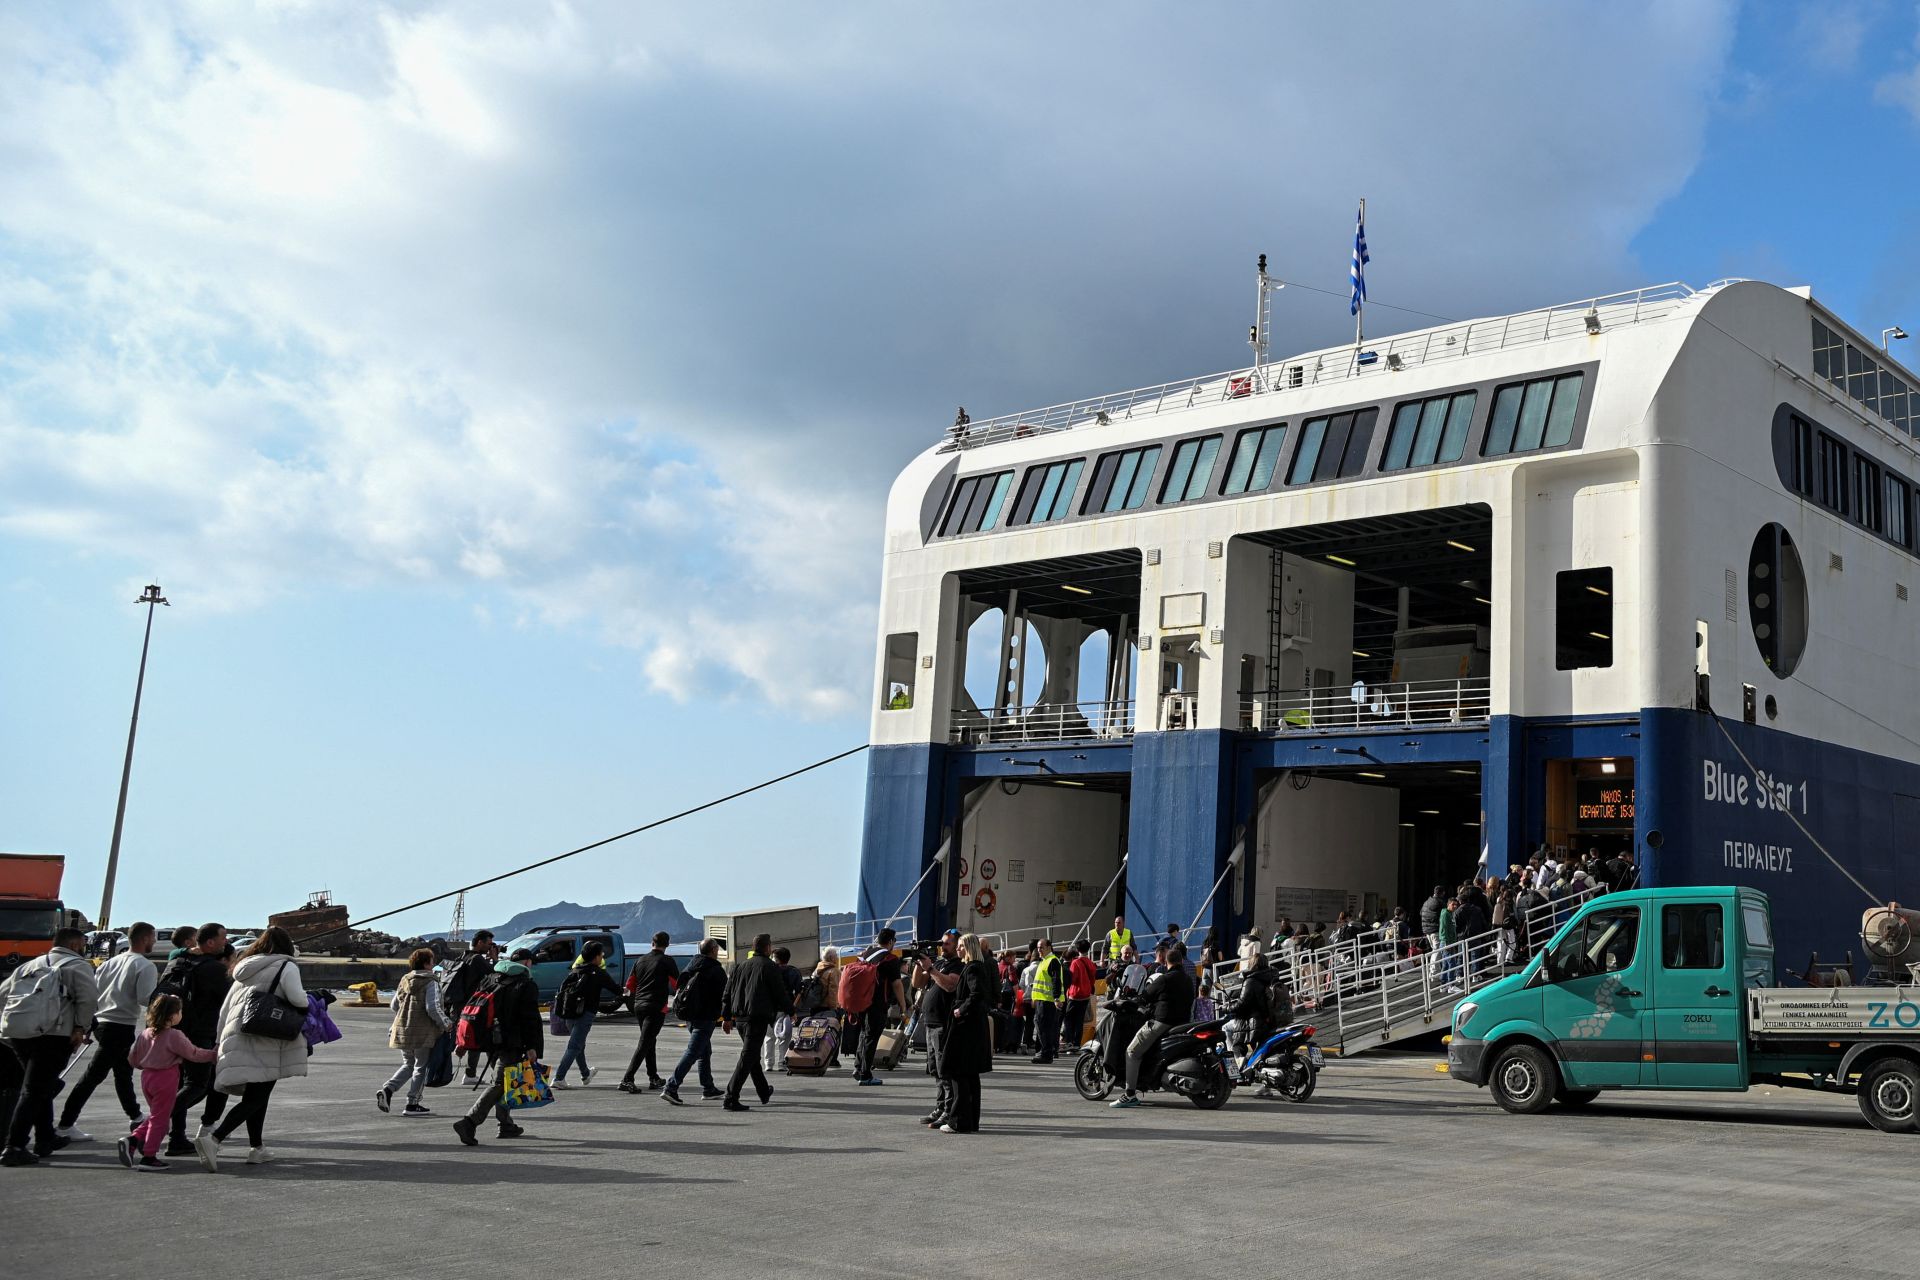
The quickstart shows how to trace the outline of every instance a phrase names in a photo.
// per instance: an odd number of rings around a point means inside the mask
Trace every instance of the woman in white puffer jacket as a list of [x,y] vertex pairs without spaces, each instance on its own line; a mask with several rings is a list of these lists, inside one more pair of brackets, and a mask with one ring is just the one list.
[[240,1028],[248,995],[270,990],[305,1015],[308,1005],[291,938],[283,927],[269,926],[238,960],[232,972],[233,982],[220,1011],[214,1087],[221,1093],[240,1096],[238,1104],[228,1109],[217,1127],[193,1140],[203,1165],[210,1171],[217,1171],[219,1145],[238,1127],[245,1124],[250,1144],[248,1164],[264,1164],[270,1156],[262,1144],[264,1118],[274,1085],[284,1078],[308,1075],[308,1045],[303,1035],[284,1040],[248,1034]]

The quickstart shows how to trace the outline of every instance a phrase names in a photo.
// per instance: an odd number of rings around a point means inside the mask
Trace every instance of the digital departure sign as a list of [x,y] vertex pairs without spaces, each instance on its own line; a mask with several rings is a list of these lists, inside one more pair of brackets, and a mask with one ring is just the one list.
[[1576,821],[1583,826],[1631,826],[1635,816],[1635,790],[1633,784],[1609,779],[1588,779],[1578,781],[1576,787]]

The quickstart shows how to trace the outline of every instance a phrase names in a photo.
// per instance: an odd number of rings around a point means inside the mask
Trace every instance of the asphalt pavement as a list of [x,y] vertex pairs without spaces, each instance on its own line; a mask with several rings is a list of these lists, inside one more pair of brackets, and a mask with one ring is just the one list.
[[[1244,1090],[1216,1113],[1156,1094],[1146,1108],[1116,1112],[1074,1094],[1068,1058],[1046,1068],[1006,1058],[985,1081],[983,1133],[948,1137],[921,1128],[933,1091],[916,1056],[877,1088],[856,1088],[844,1072],[821,1078],[776,1077],[774,1104],[740,1116],[694,1099],[681,1108],[614,1089],[637,1035],[630,1017],[596,1027],[588,1055],[604,1075],[523,1116],[527,1138],[463,1148],[449,1126],[466,1104],[459,1086],[428,1091],[429,1121],[380,1114],[371,1097],[395,1064],[384,1010],[335,1009],[346,1038],[315,1053],[310,1076],[280,1084],[267,1123],[274,1164],[206,1173],[189,1157],[165,1175],[135,1175],[116,1163],[110,1140],[75,1146],[38,1168],[0,1170],[0,1276],[443,1277],[1062,1275],[1609,1277],[1911,1277],[1920,1236],[1910,1194],[1920,1141],[1868,1129],[1851,1099],[1778,1090],[1742,1095],[1610,1094],[1583,1111],[1508,1117],[1482,1092],[1436,1073],[1433,1056],[1390,1053],[1330,1064],[1308,1103],[1263,1102]],[[110,1139],[120,1118],[109,1084],[91,1099],[81,1126]],[[664,1062],[675,1060],[685,1036],[671,1027],[662,1040]],[[717,1050],[723,1071],[735,1055],[730,1040]]]

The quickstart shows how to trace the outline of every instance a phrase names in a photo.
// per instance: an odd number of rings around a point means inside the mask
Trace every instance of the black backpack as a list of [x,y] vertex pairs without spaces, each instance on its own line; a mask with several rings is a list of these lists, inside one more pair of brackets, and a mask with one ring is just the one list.
[[191,1012],[190,980],[194,965],[192,956],[183,956],[169,964],[158,980],[153,992],[153,999],[163,995],[173,995],[181,1000],[184,1020]]
[[587,986],[588,971],[583,968],[571,971],[560,985],[553,1003],[553,1012],[558,1017],[567,1020],[575,1020],[585,1015],[587,1000],[585,990]]

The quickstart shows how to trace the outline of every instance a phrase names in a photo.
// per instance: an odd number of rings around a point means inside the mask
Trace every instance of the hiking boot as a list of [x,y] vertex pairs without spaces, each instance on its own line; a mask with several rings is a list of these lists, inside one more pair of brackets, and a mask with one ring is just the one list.
[[401,1114],[402,1118],[424,1118],[432,1115],[431,1110],[417,1103],[408,1103]]
[[526,1132],[525,1128],[515,1123],[507,1122],[499,1126],[497,1137],[503,1139],[512,1139],[524,1136]]
[[392,1096],[392,1091],[384,1087],[376,1091],[374,1098],[376,1106],[381,1113],[389,1113]]
[[680,1096],[678,1091],[673,1085],[669,1084],[662,1088],[659,1096],[663,1100],[675,1106],[683,1105],[683,1101]]
[[40,1160],[29,1149],[21,1147],[6,1147],[0,1154],[0,1167],[21,1167],[37,1165]]
[[475,1134],[475,1122],[469,1117],[464,1117],[453,1123],[452,1127],[462,1144],[471,1147],[479,1145]]
[[135,1172],[166,1172],[171,1170],[172,1166],[153,1156],[142,1156],[140,1160],[130,1166]]

